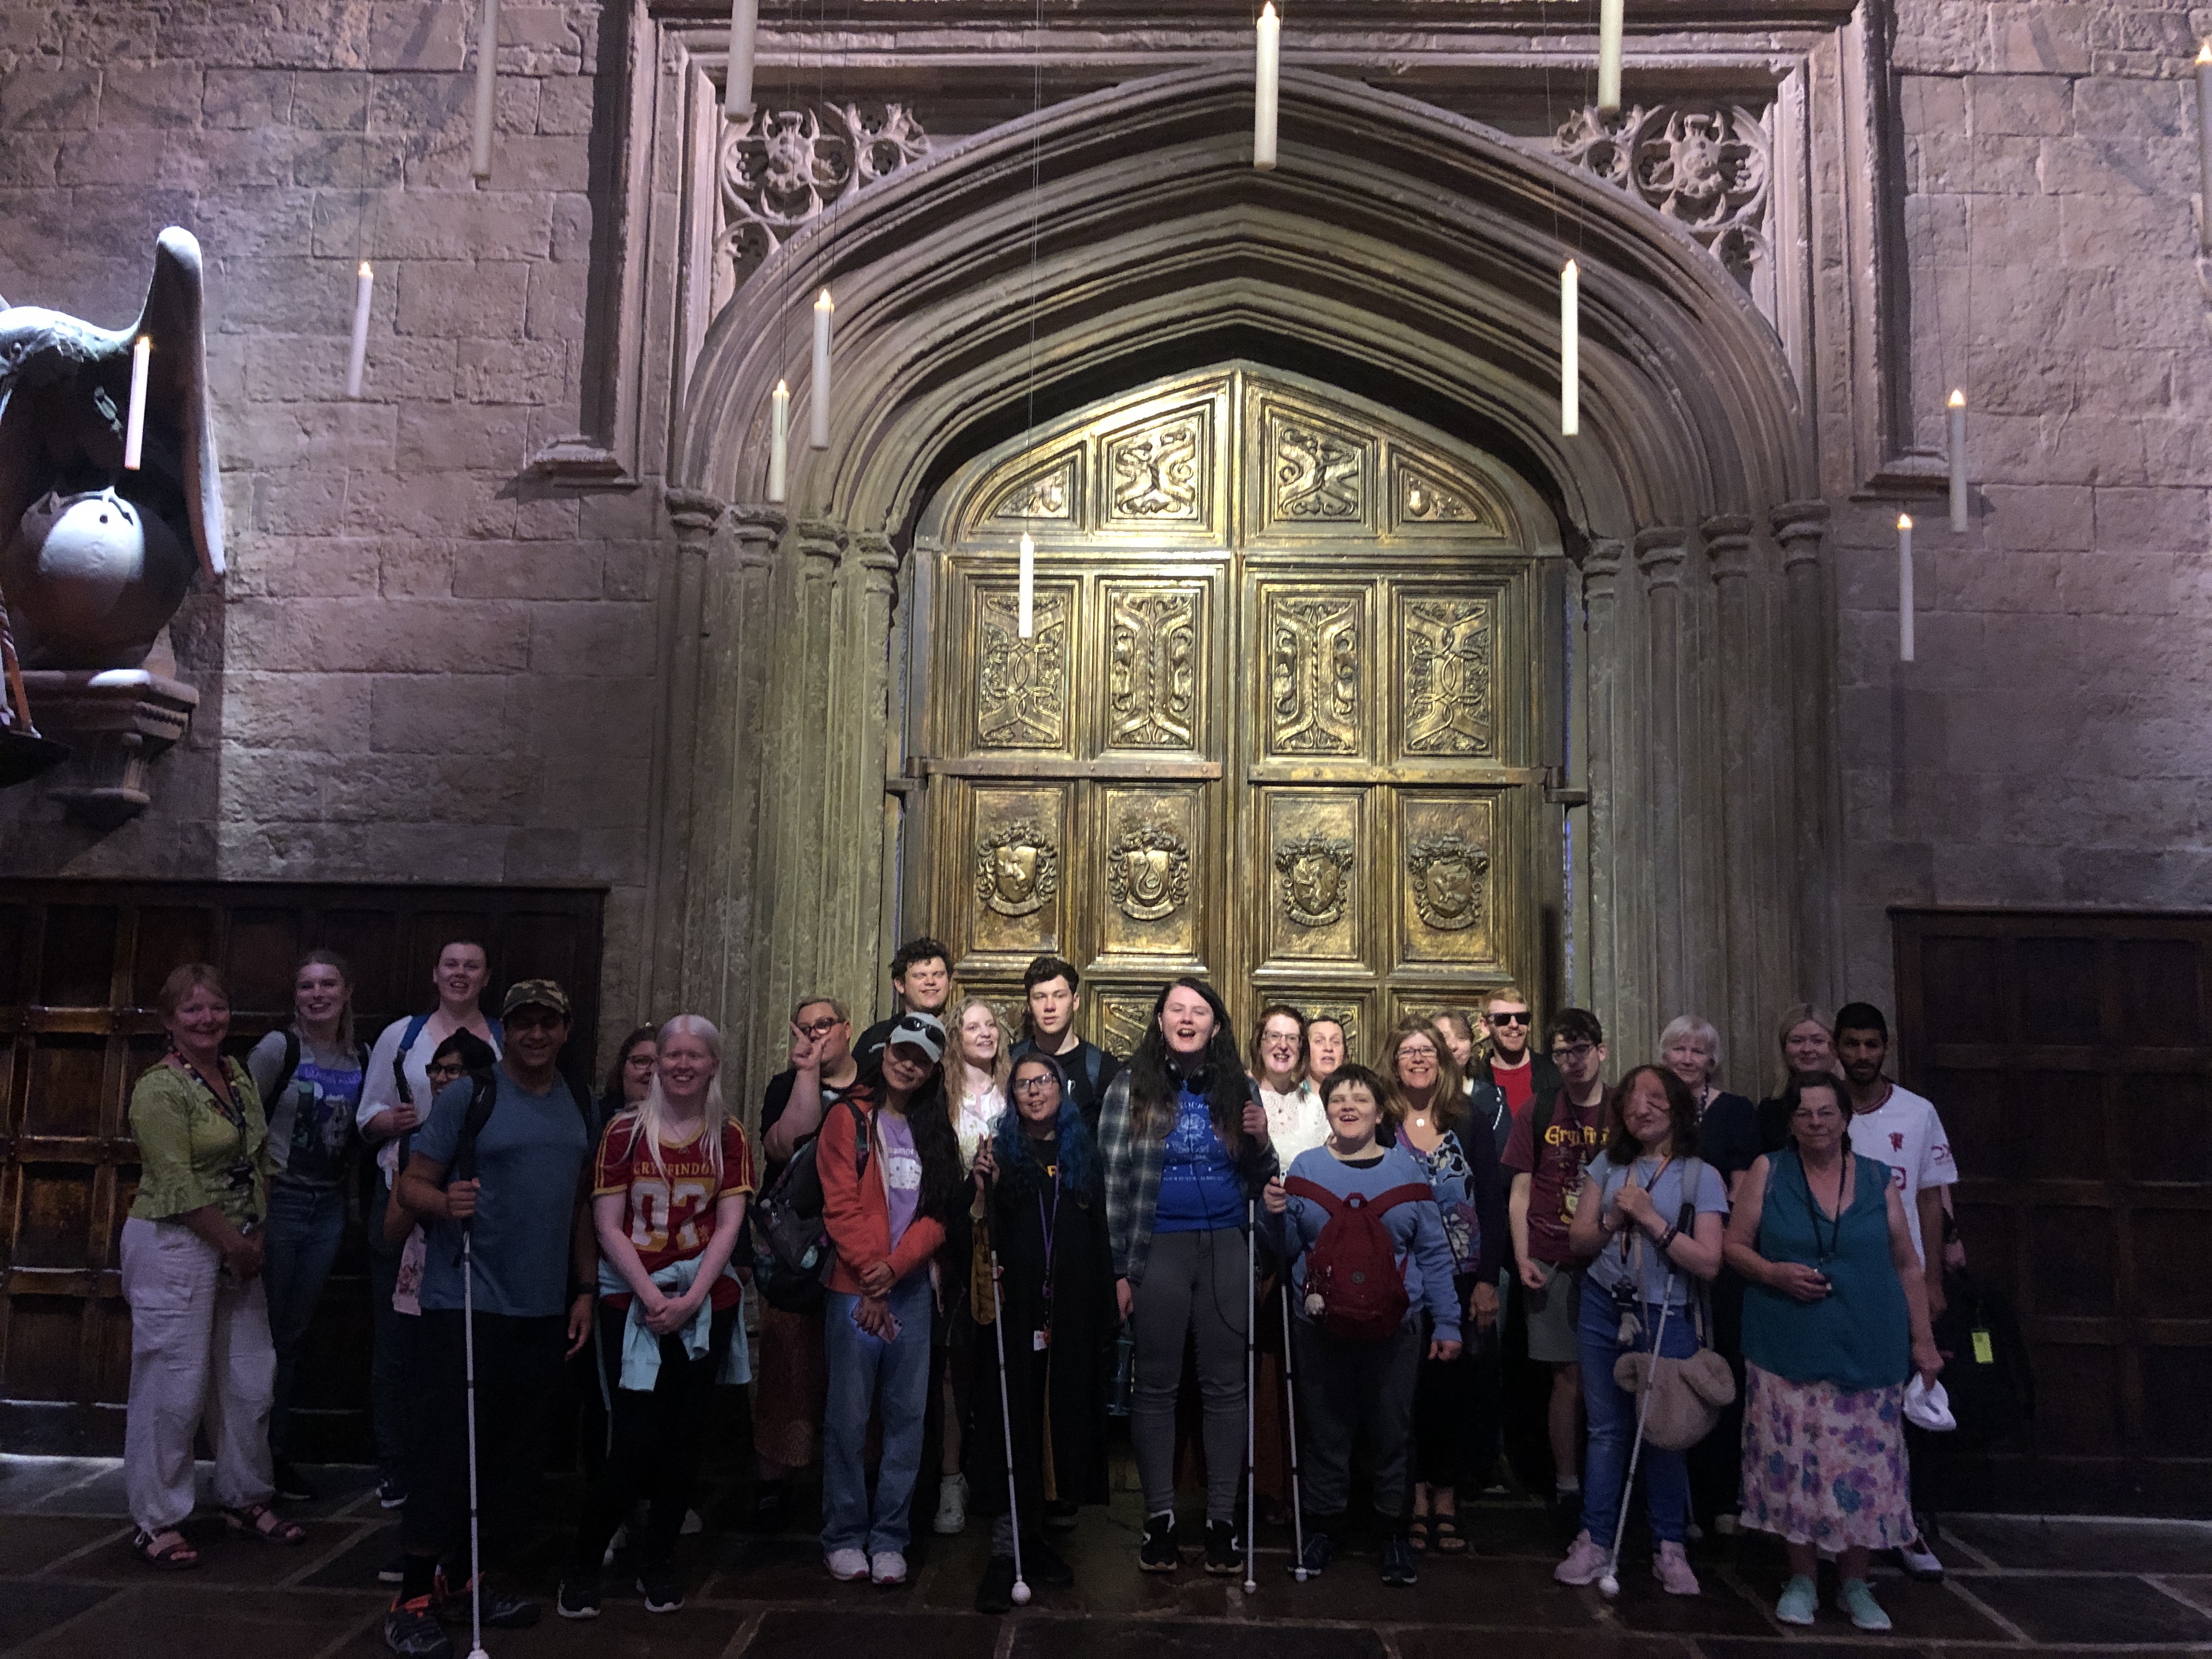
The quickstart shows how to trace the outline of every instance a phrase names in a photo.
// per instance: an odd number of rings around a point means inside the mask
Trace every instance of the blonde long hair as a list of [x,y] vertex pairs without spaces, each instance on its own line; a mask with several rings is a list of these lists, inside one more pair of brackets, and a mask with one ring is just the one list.
[[971,1010],[981,1009],[990,1016],[998,1037],[996,1054],[988,1081],[1006,1097],[1012,1067],[1010,1034],[994,1006],[982,998],[971,996],[960,1002],[946,1016],[947,1038],[951,1052],[947,1061],[957,1059],[957,1064],[946,1064],[947,1093],[956,1110],[969,1099],[967,1092],[973,1068],[962,1047],[961,1034],[966,1016]]
[[[701,1015],[682,1014],[671,1018],[661,1027],[656,1042],[663,1049],[672,1036],[693,1036],[703,1043],[715,1061],[716,1072],[708,1083],[702,1108],[700,1136],[719,1182],[723,1172],[722,1144],[729,1116],[720,1084],[722,1047],[718,1028]],[[657,1064],[647,1094],[636,1106],[621,1115],[635,1119],[634,1134],[643,1139],[653,1165],[665,1180],[668,1172],[660,1148],[666,1105]]]

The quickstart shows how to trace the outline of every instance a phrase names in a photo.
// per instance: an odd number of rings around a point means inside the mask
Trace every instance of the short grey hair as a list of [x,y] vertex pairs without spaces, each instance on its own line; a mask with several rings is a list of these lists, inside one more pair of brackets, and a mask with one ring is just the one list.
[[1669,1022],[1661,1034],[1659,1049],[1662,1057],[1668,1048],[1680,1041],[1692,1040],[1703,1046],[1711,1057],[1711,1072],[1717,1072],[1722,1060],[1722,1047],[1719,1033],[1712,1023],[1700,1016],[1686,1014],[1677,1017]]
[[791,1023],[795,1025],[800,1014],[806,1007],[813,1006],[829,1006],[839,1022],[849,1021],[849,1015],[845,1004],[834,996],[817,994],[801,996],[793,1006],[790,1017]]

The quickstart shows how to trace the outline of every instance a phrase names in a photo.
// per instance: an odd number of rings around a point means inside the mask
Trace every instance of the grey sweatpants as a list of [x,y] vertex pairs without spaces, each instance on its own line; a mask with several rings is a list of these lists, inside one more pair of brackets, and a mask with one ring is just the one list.
[[1201,1401],[1209,1522],[1235,1520],[1245,1454],[1245,1335],[1249,1289],[1247,1237],[1242,1228],[1153,1235],[1141,1282],[1133,1287],[1132,1323],[1135,1352],[1132,1431],[1146,1514],[1173,1510],[1176,1407],[1187,1333],[1194,1334]]
[[1376,1514],[1394,1523],[1410,1511],[1407,1477],[1416,1382],[1425,1346],[1419,1321],[1407,1321],[1389,1340],[1376,1342],[1337,1339],[1301,1317],[1293,1320],[1296,1395],[1300,1419],[1304,1509],[1309,1516],[1328,1518],[1341,1515],[1348,1504],[1351,1460],[1355,1436],[1365,1440]]

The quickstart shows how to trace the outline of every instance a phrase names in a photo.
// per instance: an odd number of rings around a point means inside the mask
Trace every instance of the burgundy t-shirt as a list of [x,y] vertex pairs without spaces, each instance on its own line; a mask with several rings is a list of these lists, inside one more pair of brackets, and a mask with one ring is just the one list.
[[1534,1260],[1562,1266],[1576,1260],[1568,1243],[1568,1230],[1586,1165],[1597,1156],[1604,1139],[1604,1096],[1586,1108],[1577,1109],[1563,1091],[1554,1100],[1540,1159],[1534,1145],[1534,1113],[1516,1115],[1501,1162],[1507,1170],[1532,1176],[1528,1219],[1529,1256]]
[[1516,1121],[1525,1116],[1533,1097],[1533,1059],[1526,1060],[1519,1066],[1510,1068],[1499,1065],[1493,1055],[1490,1066],[1491,1077],[1504,1095],[1509,1111]]

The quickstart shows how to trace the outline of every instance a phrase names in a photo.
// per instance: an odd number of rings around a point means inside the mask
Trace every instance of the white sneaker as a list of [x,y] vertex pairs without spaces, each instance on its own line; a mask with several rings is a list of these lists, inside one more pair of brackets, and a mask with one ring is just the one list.
[[876,1553],[869,1565],[869,1576],[874,1583],[880,1586],[895,1586],[906,1582],[908,1569],[905,1559],[902,1553],[886,1551]]
[[858,1549],[847,1548],[830,1552],[824,1558],[825,1566],[833,1577],[841,1582],[853,1582],[869,1577],[870,1565],[867,1556]]
[[933,1523],[933,1531],[940,1535],[951,1535],[961,1533],[965,1526],[965,1478],[957,1474],[945,1478],[941,1485],[939,1505]]
[[689,1536],[700,1534],[703,1530],[703,1522],[696,1510],[688,1510],[679,1528],[679,1535]]
[[618,1526],[612,1536],[604,1553],[602,1562],[602,1566],[612,1566],[617,1553],[627,1544],[629,1534],[629,1525],[625,1523]]
[[1916,1536],[1913,1540],[1900,1547],[1898,1552],[1900,1564],[1908,1577],[1922,1582],[1940,1582],[1946,1573],[1943,1564],[1929,1547],[1923,1536]]

